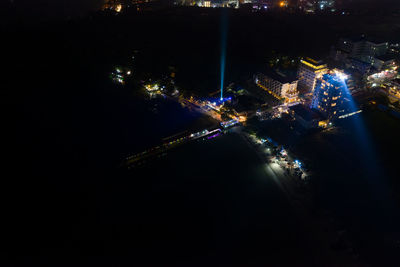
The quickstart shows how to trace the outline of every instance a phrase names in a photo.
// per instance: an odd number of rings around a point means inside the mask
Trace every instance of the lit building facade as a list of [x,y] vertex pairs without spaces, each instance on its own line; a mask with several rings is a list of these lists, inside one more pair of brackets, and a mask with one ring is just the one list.
[[351,72],[347,70],[335,68],[329,72],[334,73],[336,73],[342,77],[346,77],[346,79],[343,79],[345,84],[346,84],[347,89],[346,92],[350,93],[348,94],[352,94],[352,92],[358,88],[355,87],[358,87],[356,80]]
[[184,4],[187,5],[192,5],[194,2],[197,6],[201,7],[210,8],[219,8],[223,7],[234,8],[239,8],[239,0],[201,0],[197,1],[192,1],[188,2],[191,4]]
[[113,10],[117,12],[121,12],[121,11],[123,7],[123,2],[118,0],[107,0],[109,1],[105,1],[105,3],[102,8],[104,10]]
[[354,57],[367,55],[370,56],[381,56],[387,53],[389,46],[390,45],[386,42],[381,43],[369,41],[362,37],[359,39],[348,39],[344,38],[340,39],[338,46],[338,48]]
[[366,40],[364,36],[360,38],[356,39],[350,39],[344,38],[340,39],[338,43],[337,48],[332,55],[335,60],[339,61],[343,61],[348,58],[355,59],[369,64],[374,65],[376,61],[379,61],[379,58],[385,55],[388,51],[389,47],[389,43],[385,42],[374,42]]
[[258,86],[266,91],[272,95],[276,98],[280,100],[284,100],[286,103],[290,103],[294,102],[298,100],[298,93],[297,89],[298,81],[297,79],[292,79],[288,77],[284,74],[279,72],[270,72],[267,74],[259,74],[255,76],[255,82]]
[[312,93],[314,90],[317,78],[321,77],[323,74],[327,73],[328,69],[326,63],[325,65],[322,61],[318,61],[310,58],[307,58],[302,60],[301,59],[297,75],[298,81],[298,86],[301,91],[305,93]]
[[371,62],[374,68],[379,71],[389,69],[396,67],[397,67],[395,59],[390,55],[389,56],[383,55],[385,56],[378,56],[373,59],[372,62]]
[[392,102],[399,101],[400,99],[400,79],[395,79],[388,83],[388,85],[385,91],[389,97],[389,98]]
[[204,1],[203,3],[203,7],[209,7],[207,8],[211,7],[211,2],[209,1]]
[[332,73],[328,74],[324,74],[321,78],[317,79],[316,86],[314,91],[312,100],[311,107],[321,112],[325,116],[329,119],[334,119],[344,114],[344,99],[348,93],[346,82],[345,83],[346,78],[344,74],[336,73]]

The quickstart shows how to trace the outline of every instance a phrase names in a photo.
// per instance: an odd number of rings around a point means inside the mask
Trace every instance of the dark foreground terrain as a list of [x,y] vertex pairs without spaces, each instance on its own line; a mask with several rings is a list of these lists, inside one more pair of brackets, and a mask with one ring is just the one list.
[[[336,251],[328,257],[317,252],[320,242],[311,228],[312,224],[294,209],[275,181],[264,172],[263,165],[249,147],[236,135],[227,135],[205,143],[196,143],[175,151],[162,160],[139,170],[129,171],[118,167],[125,155],[136,152],[189,125],[198,118],[175,108],[170,117],[165,114],[155,116],[147,102],[138,101],[139,88],[136,82],[121,88],[107,79],[115,64],[126,64],[132,54],[139,52],[134,71],[139,77],[160,76],[171,65],[177,68],[177,83],[185,90],[200,92],[214,92],[219,82],[219,11],[185,13],[179,9],[162,14],[156,13],[117,17],[96,16],[82,20],[63,22],[16,22],[1,29],[6,45],[3,64],[7,69],[2,78],[1,110],[2,114],[3,152],[1,188],[3,222],[1,260],[4,265],[81,265],[190,264],[261,264],[320,266],[322,262],[332,262],[332,255],[339,255],[336,264],[343,263],[342,259],[378,266],[396,266],[398,262],[399,237],[397,161],[399,122],[375,111],[365,115],[365,127],[368,137],[359,143],[359,129],[343,124],[344,135],[305,136],[294,148],[297,154],[309,161],[316,174],[310,184],[315,200],[315,215],[334,220],[337,231],[345,232],[345,242],[332,242],[324,251]],[[375,21],[364,18],[335,18],[268,16],[253,16],[239,14],[230,16],[227,59],[227,81],[241,82],[249,79],[274,49],[295,55],[303,55],[311,51],[322,54],[340,35],[363,29],[366,21],[375,25]],[[389,18],[371,28],[372,34],[389,22]],[[398,30],[393,23],[387,34],[393,37]],[[357,22],[356,26],[349,31],[347,25],[351,22]]]

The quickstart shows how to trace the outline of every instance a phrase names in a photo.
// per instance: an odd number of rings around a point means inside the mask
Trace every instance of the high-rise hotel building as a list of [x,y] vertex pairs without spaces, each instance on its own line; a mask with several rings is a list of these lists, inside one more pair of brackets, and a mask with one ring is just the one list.
[[311,107],[318,110],[329,119],[335,119],[341,115],[345,112],[344,107],[344,99],[348,93],[347,86],[345,81],[346,77],[340,73],[331,73],[329,74],[325,74],[320,78],[317,79],[315,88],[312,100]]
[[307,58],[302,60],[301,59],[297,75],[298,80],[298,87],[300,92],[305,94],[310,93],[312,93],[314,90],[317,78],[321,77],[324,74],[328,72],[328,70],[327,65],[322,62],[323,61],[319,61],[309,58]]

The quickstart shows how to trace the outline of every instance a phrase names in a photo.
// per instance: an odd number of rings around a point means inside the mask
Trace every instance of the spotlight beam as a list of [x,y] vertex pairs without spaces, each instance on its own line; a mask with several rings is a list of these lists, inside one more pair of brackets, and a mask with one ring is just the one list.
[[228,27],[226,9],[222,10],[222,11],[220,27],[221,34],[220,51],[221,49],[220,68],[220,100],[224,100],[223,99],[224,77],[225,73],[226,54],[227,36]]

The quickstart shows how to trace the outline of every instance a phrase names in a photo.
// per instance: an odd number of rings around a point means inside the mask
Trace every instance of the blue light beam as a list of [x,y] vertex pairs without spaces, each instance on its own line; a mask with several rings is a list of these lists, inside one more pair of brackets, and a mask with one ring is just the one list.
[[220,77],[220,99],[223,100],[224,77],[225,71],[226,55],[227,37],[228,25],[227,16],[227,12],[224,8],[222,11],[220,27],[221,37],[220,50],[221,48]]

